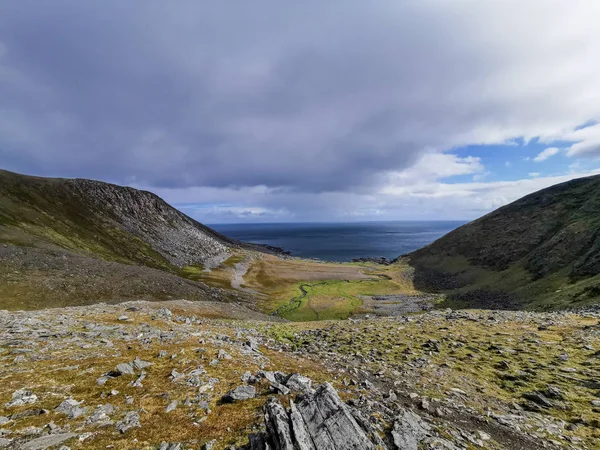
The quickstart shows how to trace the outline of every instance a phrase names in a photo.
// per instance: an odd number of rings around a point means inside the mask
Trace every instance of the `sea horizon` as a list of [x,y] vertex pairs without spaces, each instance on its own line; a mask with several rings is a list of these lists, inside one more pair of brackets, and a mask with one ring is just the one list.
[[394,221],[316,222],[278,222],[209,224],[212,228],[228,237],[246,242],[279,247],[297,257],[312,258],[328,261],[344,262],[359,258],[386,258],[390,260],[423,247],[462,225],[467,221],[445,220],[399,220]]

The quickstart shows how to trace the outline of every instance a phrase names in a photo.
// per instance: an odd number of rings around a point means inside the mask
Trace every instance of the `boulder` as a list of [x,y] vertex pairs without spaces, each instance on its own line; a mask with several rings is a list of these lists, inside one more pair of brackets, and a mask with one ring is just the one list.
[[22,406],[26,404],[31,404],[37,402],[38,398],[32,391],[25,389],[19,389],[12,394],[12,398],[10,402],[6,403],[5,406],[8,407]]
[[261,437],[253,436],[251,440],[251,449],[267,450],[351,450],[355,449],[374,450],[378,447],[369,437],[367,432],[357,423],[350,408],[342,402],[334,388],[330,384],[326,383],[317,388],[314,392],[306,395],[297,403],[291,402],[289,411],[275,398],[271,398],[264,407],[264,416],[267,433]]
[[221,398],[222,402],[227,403],[233,403],[239,401],[247,400],[256,397],[256,390],[254,386],[242,385],[230,391]]
[[134,427],[141,428],[140,419],[139,414],[134,411],[127,413],[122,421],[117,422],[116,429],[122,434]]

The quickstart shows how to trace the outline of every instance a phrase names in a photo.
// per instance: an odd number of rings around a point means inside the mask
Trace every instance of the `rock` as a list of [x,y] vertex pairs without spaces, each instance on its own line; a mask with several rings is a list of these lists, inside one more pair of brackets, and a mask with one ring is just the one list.
[[225,350],[221,349],[218,352],[217,357],[218,359],[222,359],[231,360],[233,357],[226,352]]
[[111,425],[114,423],[108,415],[114,413],[114,407],[110,404],[106,404],[97,406],[93,413],[85,420],[85,424],[94,425],[100,427]]
[[541,393],[537,391],[527,393],[523,394],[523,398],[527,399],[544,408],[551,408],[555,405],[552,402]]
[[253,438],[252,449],[257,448],[279,450],[318,450],[322,449],[339,450],[361,449],[372,450],[377,448],[353,417],[349,407],[342,402],[334,388],[330,384],[326,383],[317,388],[313,394],[305,395],[299,403],[291,402],[289,413],[276,398],[271,398],[264,407],[265,423],[267,430],[263,447],[258,447],[261,439]]
[[241,381],[245,383],[254,384],[257,380],[257,378],[252,375],[250,371],[247,371],[242,375],[241,380]]
[[396,393],[392,390],[390,389],[387,397],[383,398],[386,403],[393,402],[397,401],[397,397]]
[[295,374],[290,375],[286,381],[284,385],[292,391],[307,394],[314,392],[314,389],[312,389],[312,380],[307,377],[297,373],[293,373]]
[[146,372],[142,372],[138,378],[134,381],[133,381],[129,384],[133,387],[137,387],[139,388],[143,387],[142,381],[146,378]]
[[173,401],[169,403],[169,404],[166,408],[166,413],[168,413],[176,409],[178,405],[178,401],[177,400],[173,400]]
[[54,434],[42,436],[25,443],[20,444],[20,449],[25,450],[44,450],[48,448],[57,446],[73,438],[77,437],[77,434],[69,433],[61,433],[57,434]]
[[68,399],[63,401],[60,405],[55,408],[55,411],[63,414],[67,415],[69,419],[74,419],[83,415],[87,412],[87,408],[80,408],[81,403],[73,399]]
[[32,391],[25,389],[19,389],[12,394],[12,398],[10,402],[7,403],[3,406],[10,407],[22,406],[26,404],[31,404],[37,402],[38,398]]
[[118,321],[125,321],[129,320],[129,317],[125,315],[122,315],[118,317]]
[[483,431],[479,430],[476,431],[476,432],[480,440],[481,439],[483,441],[487,441],[491,439],[491,436],[487,433]]
[[430,428],[424,423],[418,415],[405,409],[396,419],[393,429],[391,433],[394,444],[398,450],[418,450],[419,443],[426,437]]
[[167,320],[171,320],[173,316],[172,312],[167,308],[161,308],[156,311],[156,316],[162,319]]
[[160,350],[157,356],[159,358],[163,358],[167,356],[168,356],[168,352],[165,350]]
[[210,441],[205,443],[202,447],[202,450],[212,450],[215,444],[216,444],[216,440],[214,439]]
[[140,371],[152,365],[152,363],[150,362],[145,361],[141,360],[138,355],[131,364],[136,371]]
[[128,375],[135,375],[134,366],[130,363],[121,363],[116,366],[116,371],[120,372],[121,374]]
[[28,409],[12,415],[10,416],[11,420],[17,420],[28,417],[32,417],[46,414],[49,412],[47,410],[43,409],[35,408],[37,409]]
[[116,429],[122,434],[134,427],[141,428],[140,420],[138,412],[133,411],[127,413],[122,421],[117,422]]
[[[276,450],[294,450],[295,447],[292,435],[292,426],[286,410],[277,399],[271,398],[268,403],[264,406],[264,418],[267,431]],[[301,447],[302,444],[298,443],[298,448],[304,450],[315,449],[310,441],[310,447]],[[302,422],[302,432],[296,433],[300,438],[304,437],[301,433],[308,434]]]
[[544,393],[545,396],[549,398],[558,399],[563,399],[563,395],[559,388],[555,386],[551,385],[549,385]]
[[181,444],[179,443],[170,443],[162,442],[160,448],[159,446],[159,450],[181,450],[182,448]]
[[274,390],[279,392],[284,395],[288,395],[291,391],[282,383],[286,383],[287,377],[284,373],[278,372],[272,372],[260,371],[258,375],[266,379]]
[[10,422],[11,420],[9,418],[4,416],[0,416],[0,426],[1,426]]
[[221,398],[222,402],[227,403],[234,403],[232,402],[247,400],[256,397],[256,390],[254,386],[242,385],[229,392]]

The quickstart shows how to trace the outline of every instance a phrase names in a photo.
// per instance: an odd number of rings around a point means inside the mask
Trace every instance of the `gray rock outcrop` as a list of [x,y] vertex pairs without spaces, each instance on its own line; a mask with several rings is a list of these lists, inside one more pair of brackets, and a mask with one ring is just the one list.
[[252,436],[250,440],[250,449],[255,450],[263,450],[267,449],[280,450],[374,450],[378,448],[365,431],[356,421],[349,407],[341,401],[335,389],[330,384],[326,383],[317,388],[315,392],[304,396],[298,403],[290,402],[290,409],[286,410],[277,398],[271,398],[264,408],[266,434],[259,436]]

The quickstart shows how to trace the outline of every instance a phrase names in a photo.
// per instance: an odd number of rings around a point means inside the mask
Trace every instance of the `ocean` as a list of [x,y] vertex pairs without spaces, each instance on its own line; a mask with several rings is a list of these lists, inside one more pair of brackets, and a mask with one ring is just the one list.
[[397,221],[393,222],[331,223],[286,223],[214,224],[210,227],[229,237],[247,242],[276,246],[290,252],[294,256],[332,261],[349,261],[353,258],[382,257],[393,259],[405,253],[411,252],[428,244],[465,223],[457,221]]

